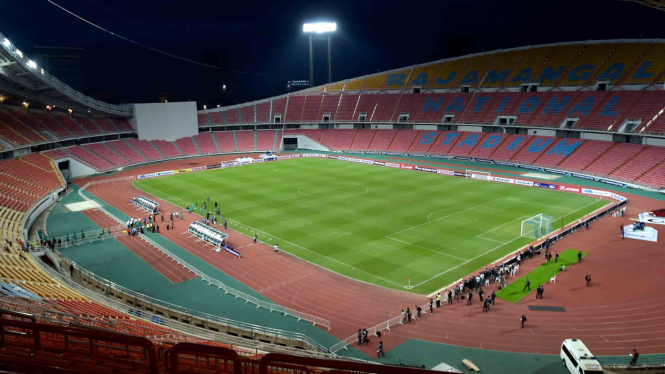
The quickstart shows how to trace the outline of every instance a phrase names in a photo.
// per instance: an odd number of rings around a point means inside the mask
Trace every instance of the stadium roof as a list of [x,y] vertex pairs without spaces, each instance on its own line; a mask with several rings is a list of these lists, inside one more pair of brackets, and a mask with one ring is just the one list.
[[665,11],[665,0],[622,0],[624,1],[628,1],[638,3],[644,5],[663,11]]
[[70,110],[83,113],[117,116],[133,116],[133,111],[131,107],[109,104],[94,99],[79,92],[52,76],[28,57],[16,46],[0,32],[0,102],[19,106],[26,102],[38,102],[64,110]]

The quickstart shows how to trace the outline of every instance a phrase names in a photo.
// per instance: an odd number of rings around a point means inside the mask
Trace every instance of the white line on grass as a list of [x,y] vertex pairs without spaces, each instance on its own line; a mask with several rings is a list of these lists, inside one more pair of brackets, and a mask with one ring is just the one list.
[[482,235],[484,235],[488,233],[496,230],[521,219],[527,217],[527,218],[530,216],[522,216],[518,218],[501,225],[489,230],[477,235],[476,237],[480,239],[482,239],[495,242],[497,243],[501,243],[505,244],[505,242],[502,242],[487,238],[482,237]]
[[412,243],[403,241],[393,238],[385,237],[388,239],[396,241],[405,244],[409,245],[426,250],[436,253],[446,256],[448,256],[462,261],[466,261],[468,260],[458,257],[445,253],[441,252],[431,249]]
[[[243,224],[252,230],[256,232],[271,236],[276,239],[294,246],[304,250],[326,258],[339,264],[344,265],[352,269],[352,270],[356,270],[400,287],[404,286],[403,285],[389,280],[350,265],[330,257],[314,251],[273,235],[261,230],[252,227],[248,225]],[[166,193],[154,187],[149,187],[152,189],[159,192],[175,201],[179,201],[184,203],[187,205],[192,205],[190,203]],[[232,219],[231,218],[227,218],[228,221],[233,222],[238,225],[241,225],[242,223]],[[333,270],[327,269],[331,271]]]
[[385,236],[390,239],[391,236],[399,234],[419,227],[432,223],[451,216],[470,210],[478,208],[492,203],[501,200],[505,199],[503,198],[499,198],[479,205],[464,209],[458,212],[452,213],[447,215],[424,223],[396,232],[395,232]]
[[541,206],[558,209],[565,210],[574,210],[571,208],[563,207],[559,206],[543,204],[513,199],[507,198],[504,199],[508,201],[524,204],[527,205],[536,205]]

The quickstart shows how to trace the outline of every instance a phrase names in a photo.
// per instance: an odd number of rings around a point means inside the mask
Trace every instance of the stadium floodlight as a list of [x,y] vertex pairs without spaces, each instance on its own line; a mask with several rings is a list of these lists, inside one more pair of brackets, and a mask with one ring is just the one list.
[[4,38],[3,43],[4,46],[6,47],[10,47],[11,43],[7,38]]
[[18,49],[16,49],[15,53],[16,51],[16,55],[17,54],[22,58],[24,57],[23,52]]
[[203,105],[203,109],[206,110],[207,108],[207,106],[205,105]]
[[29,67],[34,69],[37,68],[37,64],[34,62],[35,61],[29,60],[27,64],[28,64]]
[[310,32],[321,34],[321,33],[334,32],[337,28],[336,23],[319,22],[317,23],[305,23],[303,26],[303,32],[308,33],[312,33]]
[[316,23],[305,23],[303,26],[303,32],[309,34],[310,80],[310,87],[314,86],[313,52],[312,39],[312,34],[327,34],[328,48],[328,83],[332,83],[331,64],[331,34],[337,30],[337,25],[333,22],[320,22]]

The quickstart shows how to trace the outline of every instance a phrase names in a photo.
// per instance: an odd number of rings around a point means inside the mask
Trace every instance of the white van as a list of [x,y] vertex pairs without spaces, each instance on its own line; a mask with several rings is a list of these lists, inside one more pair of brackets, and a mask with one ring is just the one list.
[[564,366],[573,374],[603,374],[603,370],[601,365],[580,339],[566,339],[562,344],[560,355]]

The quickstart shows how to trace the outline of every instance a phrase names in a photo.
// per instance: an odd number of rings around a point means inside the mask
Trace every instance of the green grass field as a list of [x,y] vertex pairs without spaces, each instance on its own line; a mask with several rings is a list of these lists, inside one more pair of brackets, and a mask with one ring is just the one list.
[[[503,289],[497,292],[497,297],[501,299],[515,303],[519,301],[532,292],[534,292],[539,285],[547,283],[552,277],[559,274],[562,264],[567,268],[578,261],[577,255],[580,251],[569,249],[561,253],[556,264],[553,258],[550,263],[544,263],[539,266],[527,274],[513,282]],[[526,283],[526,278],[529,278],[531,290],[523,290]],[[587,254],[586,252],[582,252],[584,258]],[[541,258],[544,262],[544,257]]]
[[175,175],[133,182],[138,189],[183,207],[198,201],[199,205],[210,195],[212,209],[216,200],[231,229],[250,235],[257,233],[260,240],[271,244],[278,243],[282,250],[351,278],[405,291],[410,277],[413,292],[424,294],[433,292],[504,256],[532,240],[520,237],[521,221],[540,213],[555,217],[555,229],[609,203],[588,196],[404,170],[323,159],[303,158],[226,169]]

